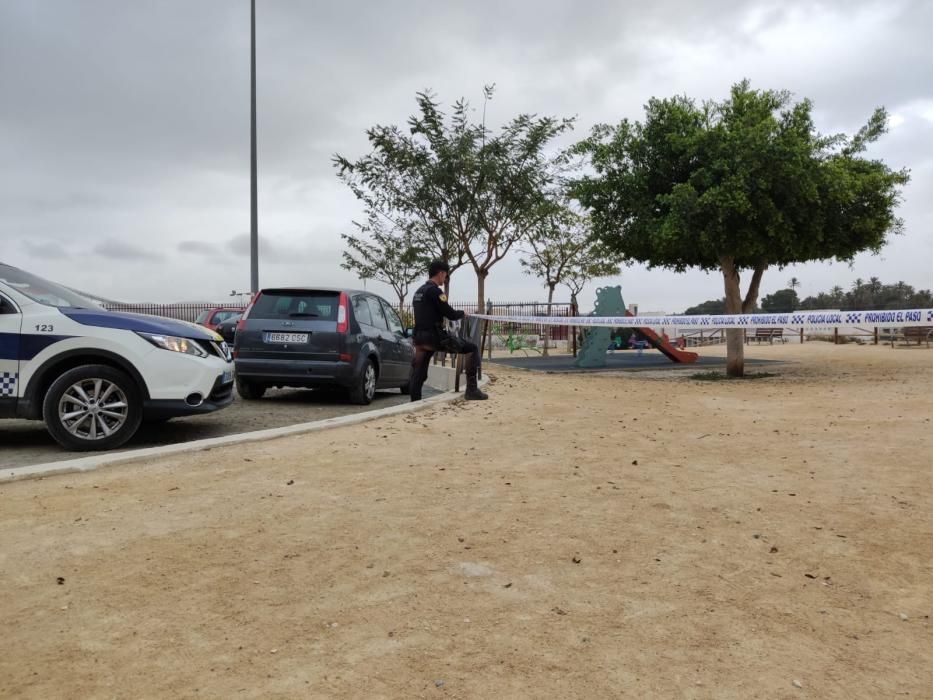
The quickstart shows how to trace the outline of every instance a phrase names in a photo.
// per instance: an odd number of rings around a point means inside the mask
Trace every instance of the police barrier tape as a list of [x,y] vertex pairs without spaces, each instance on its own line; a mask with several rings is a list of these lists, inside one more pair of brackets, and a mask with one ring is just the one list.
[[933,327],[933,309],[916,309],[912,310],[877,311],[814,312],[798,312],[783,314],[703,315],[683,316],[636,316],[608,317],[586,316],[571,317],[533,316],[500,316],[481,314],[468,314],[472,318],[501,322],[536,325],[611,327],[674,327],[695,329],[700,328],[792,328],[797,329],[860,326],[878,326],[889,327],[918,326]]

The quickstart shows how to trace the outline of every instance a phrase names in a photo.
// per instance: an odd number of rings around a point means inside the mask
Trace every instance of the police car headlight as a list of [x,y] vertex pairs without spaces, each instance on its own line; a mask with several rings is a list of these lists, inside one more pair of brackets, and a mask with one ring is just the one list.
[[205,358],[208,357],[208,353],[195,341],[185,338],[159,334],[139,333],[140,336],[160,348],[174,352]]

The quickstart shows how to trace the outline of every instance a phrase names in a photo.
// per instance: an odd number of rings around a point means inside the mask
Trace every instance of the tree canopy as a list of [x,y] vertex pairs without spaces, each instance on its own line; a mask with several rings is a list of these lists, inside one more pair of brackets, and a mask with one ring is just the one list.
[[341,234],[347,248],[343,251],[343,268],[357,273],[362,280],[372,279],[391,286],[397,297],[400,314],[403,309],[409,288],[412,282],[426,272],[428,264],[423,252],[415,243],[411,231],[400,231],[388,228],[378,216],[372,215],[366,225],[354,222],[360,235]]
[[933,293],[929,290],[917,290],[912,286],[901,281],[894,284],[884,284],[875,276],[866,281],[861,279],[856,280],[849,292],[838,286],[827,292],[821,292],[802,300],[799,308],[806,310],[829,309],[852,310],[878,310],[928,308],[933,307]]
[[587,220],[564,203],[553,202],[526,235],[521,264],[527,274],[537,277],[549,291],[548,301],[550,305],[556,287],[565,282],[590,261],[592,244]]
[[782,289],[763,297],[761,301],[761,308],[764,313],[789,313],[799,308],[800,301],[796,292],[794,289]]
[[430,91],[417,94],[418,113],[409,118],[407,131],[395,126],[376,126],[366,131],[372,151],[354,162],[338,154],[333,158],[338,175],[370,211],[395,223],[400,228],[409,230],[428,255],[448,261],[452,271],[468,261],[476,272],[479,304],[484,304],[484,283],[492,267],[504,258],[541,215],[544,193],[555,178],[557,159],[545,150],[554,138],[572,127],[573,120],[522,114],[505,123],[497,133],[485,127],[485,106],[493,97],[493,86],[485,87],[483,119],[476,123],[469,103],[462,99],[454,103],[448,116]]
[[[580,290],[589,278],[618,273],[618,266],[605,259],[601,251],[595,250],[586,217],[577,212],[564,199],[554,198],[545,204],[546,210],[526,234],[521,262],[525,272],[538,278],[548,291],[547,304],[547,314],[551,315],[555,290],[559,284],[579,285]],[[546,337],[543,354],[549,354]]]
[[[762,276],[767,267],[835,258],[846,262],[862,251],[878,252],[889,236],[902,228],[894,211],[909,174],[863,155],[867,147],[885,132],[887,116],[880,107],[854,136],[821,134],[815,129],[809,100],[794,102],[789,92],[752,90],[747,80],[734,85],[727,100],[699,104],[686,96],[648,101],[643,122],[624,120],[615,126],[599,125],[574,151],[587,158],[592,172],[575,181],[574,195],[590,212],[595,234],[605,246],[630,260],[680,271],[693,267],[722,272],[729,314],[754,309]],[[741,333],[730,333],[728,373],[736,375],[743,372]],[[744,296],[739,283],[742,270],[751,270],[751,279]]]
[[714,300],[707,300],[695,306],[689,307],[684,311],[684,315],[720,315],[725,314],[725,298]]

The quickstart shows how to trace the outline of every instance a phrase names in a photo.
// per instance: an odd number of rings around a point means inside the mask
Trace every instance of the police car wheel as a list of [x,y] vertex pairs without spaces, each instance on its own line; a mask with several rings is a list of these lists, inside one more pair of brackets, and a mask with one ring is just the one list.
[[124,444],[137,432],[142,419],[142,402],[140,392],[134,381],[126,373],[105,365],[83,365],[65,372],[52,383],[43,401],[43,416],[47,429],[54,439],[67,449],[75,451],[109,450]]
[[367,360],[362,372],[355,385],[350,389],[350,399],[352,403],[359,405],[369,405],[375,394],[377,375],[375,365],[372,360]]

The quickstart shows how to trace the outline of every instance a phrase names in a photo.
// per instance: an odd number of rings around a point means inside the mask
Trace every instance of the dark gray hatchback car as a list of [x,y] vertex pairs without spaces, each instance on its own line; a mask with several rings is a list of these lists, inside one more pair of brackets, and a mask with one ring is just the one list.
[[247,400],[260,399],[269,387],[323,388],[342,387],[347,389],[351,402],[364,405],[370,403],[377,389],[398,388],[407,394],[414,350],[408,329],[404,328],[398,314],[388,302],[369,292],[355,290],[310,288],[278,288],[261,290],[238,323],[234,349],[236,384],[240,395]]

